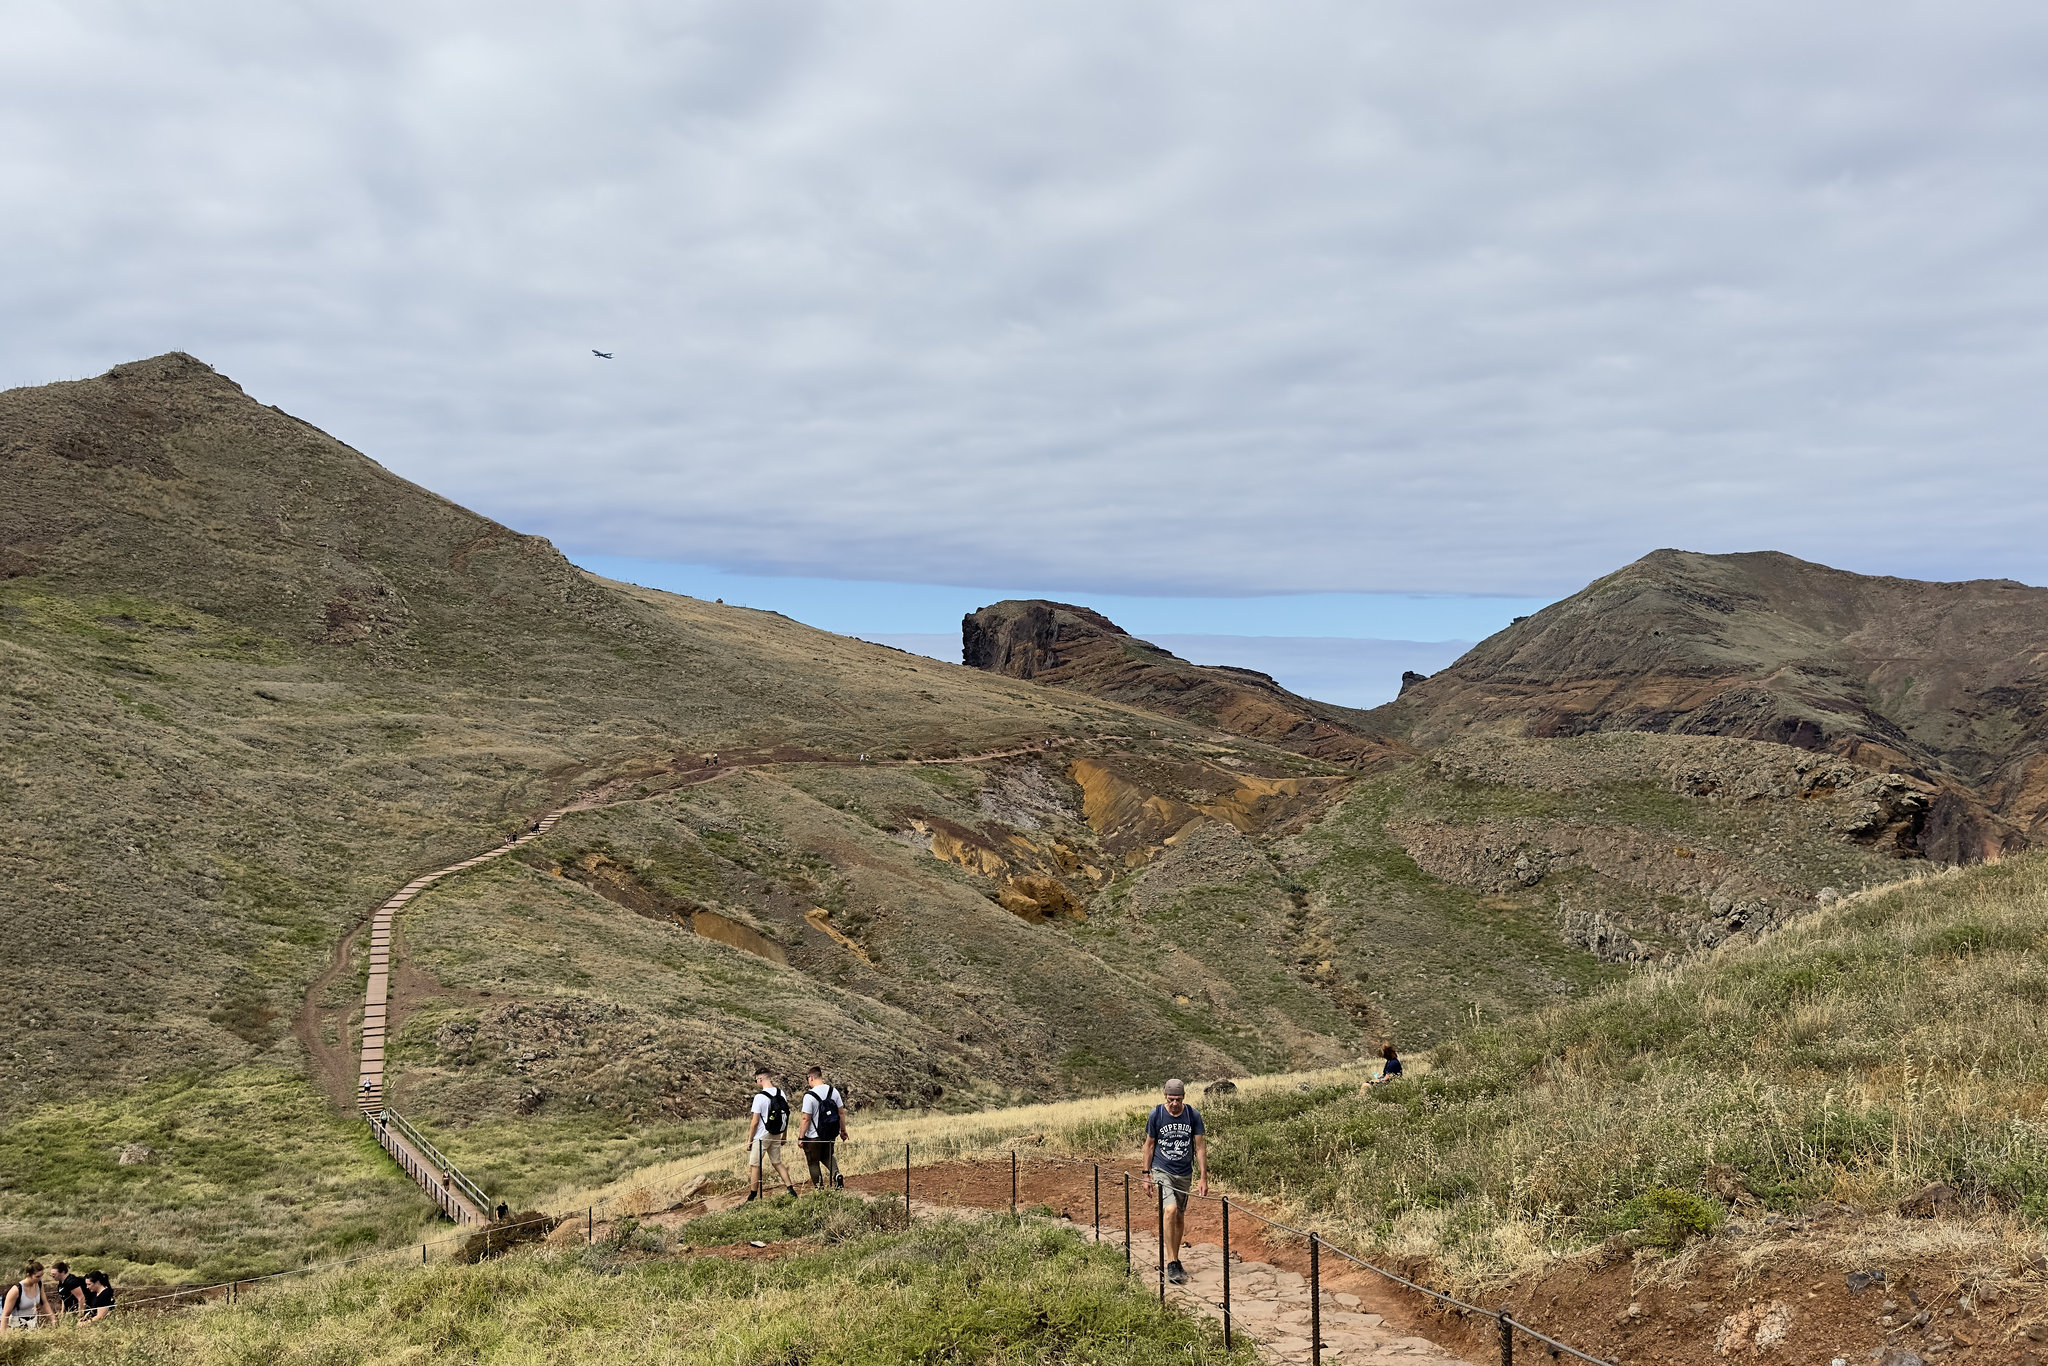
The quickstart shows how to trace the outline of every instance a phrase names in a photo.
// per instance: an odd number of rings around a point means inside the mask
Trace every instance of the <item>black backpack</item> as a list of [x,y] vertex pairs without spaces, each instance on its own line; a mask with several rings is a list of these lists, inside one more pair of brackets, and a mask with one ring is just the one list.
[[814,1139],[826,1141],[836,1141],[841,1131],[841,1121],[840,1099],[837,1091],[828,1086],[825,1095],[819,1098],[818,1108],[815,1118]]
[[763,1121],[763,1131],[770,1136],[780,1136],[786,1133],[790,1112],[790,1105],[779,1088],[771,1092],[767,1113]]

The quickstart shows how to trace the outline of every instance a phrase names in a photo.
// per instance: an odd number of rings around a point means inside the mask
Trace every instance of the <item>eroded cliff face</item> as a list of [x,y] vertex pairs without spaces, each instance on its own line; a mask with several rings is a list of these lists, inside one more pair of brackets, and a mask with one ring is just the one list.
[[1370,729],[1365,712],[1319,702],[1291,693],[1267,675],[1249,669],[1195,665],[1128,633],[1089,608],[1053,602],[1012,600],[985,607],[963,619],[963,662],[972,667],[1135,705],[1319,759],[1366,768],[1410,757],[1405,747]]
[[1427,749],[1477,731],[1540,738],[1620,731],[1735,737],[1830,754],[1869,770],[1899,773],[1925,783],[1927,800],[1905,835],[1910,848],[1940,862],[1970,862],[2015,850],[2048,837],[2048,590],[2002,580],[1938,583],[1856,575],[1775,553],[1712,555],[1660,550],[1497,634],[1374,714],[1374,723]]

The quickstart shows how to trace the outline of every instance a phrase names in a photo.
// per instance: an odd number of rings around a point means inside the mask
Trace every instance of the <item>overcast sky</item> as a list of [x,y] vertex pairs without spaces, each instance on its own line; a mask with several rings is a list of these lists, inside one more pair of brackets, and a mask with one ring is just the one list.
[[746,573],[1130,593],[1447,592],[1553,597],[1655,547],[1779,549],[1861,571],[2047,581],[2048,7],[2035,2],[1211,3],[1207,0],[455,4],[0,3],[0,385],[81,376],[137,356],[184,348],[410,477],[576,552],[686,561]]

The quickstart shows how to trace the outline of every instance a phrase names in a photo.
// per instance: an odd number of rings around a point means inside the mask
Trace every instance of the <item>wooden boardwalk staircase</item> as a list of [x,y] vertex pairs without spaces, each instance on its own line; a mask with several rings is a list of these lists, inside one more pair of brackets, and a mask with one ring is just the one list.
[[357,1106],[393,1159],[458,1223],[486,1222],[493,1216],[490,1199],[407,1120],[386,1105],[384,1088],[393,925],[396,913],[418,894],[437,881],[502,856],[547,833],[561,817],[559,810],[542,818],[531,829],[488,852],[414,879],[377,909],[371,920],[368,969],[360,1041]]

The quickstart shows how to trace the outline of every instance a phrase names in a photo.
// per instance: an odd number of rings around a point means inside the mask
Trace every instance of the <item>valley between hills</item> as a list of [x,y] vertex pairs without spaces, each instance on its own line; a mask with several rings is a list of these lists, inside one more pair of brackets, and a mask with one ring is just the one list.
[[[1913,1325],[1910,1346],[2020,1360],[2041,1303],[2038,1012],[2048,789],[2048,590],[1867,578],[1777,555],[1657,551],[1513,626],[1371,712],[1302,699],[1260,673],[1182,662],[1080,604],[998,602],[965,620],[960,666],[828,634],[778,616],[595,578],[553,549],[411,484],[180,353],[0,397],[0,900],[19,953],[0,968],[0,1254],[91,1259],[131,1282],[210,1282],[415,1241],[434,1208],[368,1137],[351,1104],[373,908],[418,873],[467,858],[566,808],[543,836],[419,894],[396,919],[386,1094],[491,1193],[519,1209],[675,1172],[719,1173],[757,1061],[795,1077],[819,1061],[875,1123],[940,1121],[1142,1091],[1162,1078],[1323,1077],[1217,1106],[1217,1169],[1239,1190],[1403,1256],[1412,1271],[1514,1295],[1621,1353],[1664,1332],[1670,1359],[1708,1359],[1744,1278],[1883,1270],[1954,1314]],[[1839,1310],[1798,1330],[1898,1348],[1910,1313]],[[1420,1058],[1416,1077],[1362,1096],[1335,1076],[1391,1040]],[[1074,1154],[1131,1148],[1128,1118],[1096,1114],[1037,1137]],[[1559,1287],[1576,1274],[1611,1298],[1616,1266],[1632,1277],[1595,1323]],[[1936,1218],[1896,1212],[1938,1186]]]

